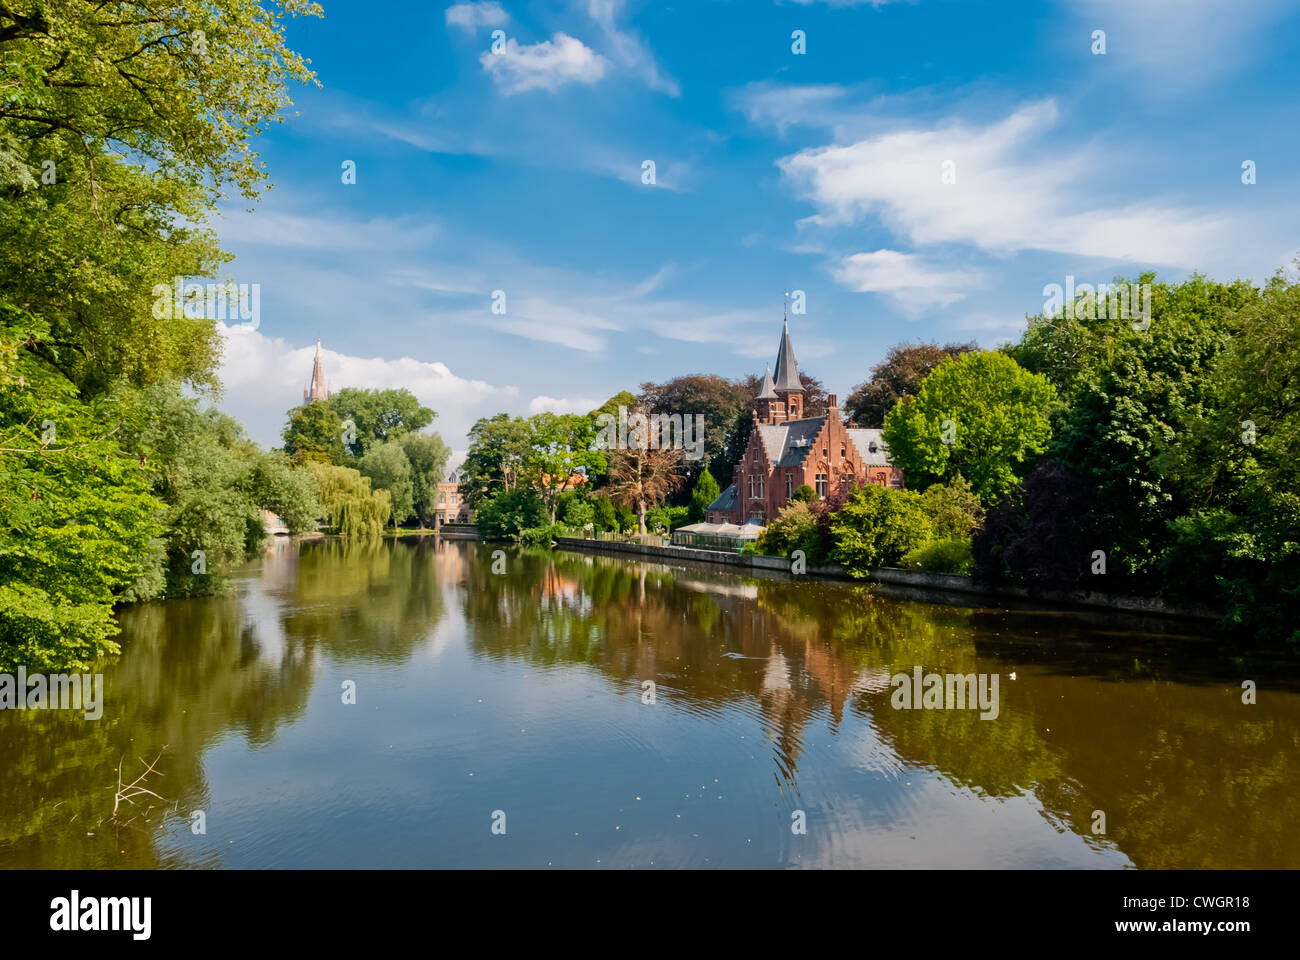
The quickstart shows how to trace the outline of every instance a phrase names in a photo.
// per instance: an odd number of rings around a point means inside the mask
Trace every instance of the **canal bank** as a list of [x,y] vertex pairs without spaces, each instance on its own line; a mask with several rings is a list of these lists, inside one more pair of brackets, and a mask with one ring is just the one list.
[[[980,583],[970,576],[881,567],[872,569],[866,581],[938,594],[968,598],[1025,600],[1065,607],[1079,607],[1202,621],[1218,621],[1220,613],[1208,607],[1175,606],[1159,598],[1114,595],[1096,591],[1045,589],[1035,589],[1013,584],[993,586]],[[791,573],[791,561],[785,558],[717,551],[698,548],[564,537],[554,542],[562,549],[636,556],[646,559],[690,561],[717,564],[738,568]],[[861,581],[836,564],[810,565],[802,575],[815,579]]]

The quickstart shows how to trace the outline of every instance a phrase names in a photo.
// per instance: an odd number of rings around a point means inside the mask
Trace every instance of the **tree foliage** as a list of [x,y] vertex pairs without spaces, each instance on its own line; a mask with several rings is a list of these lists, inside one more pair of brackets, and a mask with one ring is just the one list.
[[394,527],[403,522],[414,513],[414,488],[412,467],[401,441],[395,439],[372,445],[358,463],[358,469],[362,476],[369,479],[374,490],[387,492],[390,499],[390,518]]
[[115,435],[122,419],[119,404],[106,400],[83,404],[70,383],[29,357],[19,357],[0,380],[0,563],[0,671],[24,664],[30,669],[84,669],[102,655],[117,652],[112,606],[142,574],[161,530],[158,517],[162,506],[151,493],[149,476],[138,459],[124,451]]
[[707,466],[701,472],[696,480],[691,496],[688,516],[690,524],[704,521],[706,517],[707,507],[721,495],[721,489]]
[[329,406],[321,402],[312,402],[291,409],[282,436],[285,452],[297,462],[314,461],[330,464],[342,464],[346,457],[343,439],[343,424],[337,413]]
[[852,490],[842,509],[831,515],[830,528],[834,543],[831,559],[843,566],[846,572],[855,577],[866,577],[872,568],[897,563],[910,551],[931,539],[932,532],[929,521],[922,507],[920,495],[914,491],[895,490],[875,485],[863,485]]
[[325,403],[336,412],[341,422],[352,421],[355,437],[345,451],[352,458],[361,458],[372,448],[389,440],[416,433],[431,424],[437,415],[434,411],[421,405],[416,397],[408,389],[365,389],[344,387],[332,395]]
[[1045,377],[1027,371],[1001,353],[977,352],[943,362],[921,384],[916,395],[902,399],[886,416],[883,432],[893,463],[903,469],[908,486],[921,489],[961,474],[983,502],[995,500],[1013,487],[1051,437],[1049,417],[1057,393]]
[[364,477],[356,469],[306,460],[304,466],[316,480],[319,499],[332,527],[343,537],[371,537],[381,535],[390,515],[391,503],[388,491],[372,490],[369,479]]
[[943,344],[920,342],[915,344],[904,342],[892,347],[884,361],[875,365],[868,380],[856,386],[845,400],[842,411],[845,419],[855,421],[859,427],[878,428],[883,425],[885,417],[900,399],[906,396],[915,396],[922,381],[945,360],[976,351],[978,347],[974,342]]

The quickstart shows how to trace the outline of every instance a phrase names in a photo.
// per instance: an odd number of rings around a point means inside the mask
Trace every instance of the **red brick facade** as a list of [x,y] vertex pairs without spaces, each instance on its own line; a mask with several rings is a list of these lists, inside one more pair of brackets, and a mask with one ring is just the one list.
[[754,424],[746,450],[735,470],[733,485],[708,507],[705,521],[713,523],[766,523],[774,518],[799,486],[808,485],[821,497],[867,483],[902,488],[902,469],[891,465],[879,430],[849,428],[841,420],[835,395],[829,395],[826,416],[803,418],[803,398],[787,327],[783,332],[775,381],[770,373],[764,379],[763,387],[755,401]]

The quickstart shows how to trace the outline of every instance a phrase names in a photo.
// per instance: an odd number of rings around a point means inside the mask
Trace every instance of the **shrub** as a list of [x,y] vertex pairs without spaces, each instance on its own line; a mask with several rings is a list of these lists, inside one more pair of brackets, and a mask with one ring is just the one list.
[[563,523],[570,528],[581,529],[589,524],[596,525],[596,508],[590,501],[577,497],[572,497],[564,506],[562,515]]
[[902,559],[901,564],[904,568],[922,570],[927,572],[968,575],[974,567],[970,540],[954,538],[945,538],[930,541],[909,551]]
[[544,524],[523,529],[516,534],[515,539],[523,544],[533,546],[550,546],[556,537],[566,535],[567,531],[562,524]]
[[984,509],[968,482],[958,474],[946,484],[933,484],[921,494],[923,508],[930,519],[934,534],[937,538],[968,541],[979,527],[984,517]]
[[615,507],[607,496],[600,496],[591,501],[594,512],[594,523],[596,531],[617,531],[618,524]]
[[499,493],[479,506],[477,514],[478,529],[486,539],[514,539],[519,537],[523,531],[547,525],[548,517],[540,496],[534,489],[516,489]]
[[806,484],[800,484],[793,492],[790,498],[791,502],[806,502],[810,503],[816,501],[817,497],[815,490],[810,486]]
[[853,489],[843,508],[830,517],[830,528],[834,544],[830,558],[841,564],[851,576],[866,577],[871,568],[898,562],[908,552],[931,538],[931,524],[922,507],[920,495],[913,491],[893,490],[873,484]]
[[670,531],[689,522],[690,507],[684,506],[668,506],[664,505],[653,509],[647,512],[646,524],[648,532],[653,532],[661,528],[665,531]]
[[755,542],[754,552],[765,555],[787,557],[796,549],[803,550],[809,562],[821,561],[825,556],[818,530],[816,514],[807,502],[792,502],[782,509],[777,517],[769,523]]

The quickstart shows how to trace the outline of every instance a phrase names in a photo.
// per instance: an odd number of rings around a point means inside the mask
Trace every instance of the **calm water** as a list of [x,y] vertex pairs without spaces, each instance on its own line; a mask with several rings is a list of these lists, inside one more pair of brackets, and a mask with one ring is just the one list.
[[[711,567],[665,566],[590,555],[506,550],[506,573],[492,574],[492,545],[428,540],[395,544],[279,543],[229,597],[148,604],[124,611],[123,656],[104,668],[108,703],[99,722],[56,711],[0,712],[0,867],[524,866],[529,867],[1300,867],[1300,696],[1293,667],[1221,654],[1218,646],[1160,625],[1051,613],[969,609],[887,597],[864,586],[742,576]],[[1000,716],[981,721],[975,711],[893,709],[889,676],[917,665],[929,672],[999,674]],[[148,795],[112,817],[119,760],[129,782],[161,751]],[[1241,680],[1259,683],[1258,705],[1241,704]],[[206,835],[192,833],[190,812],[206,814]],[[795,810],[804,811],[806,836],[790,831]],[[505,812],[505,835],[492,834],[494,810]],[[642,703],[643,680],[656,683],[654,704]],[[1096,810],[1105,813],[1106,834],[1092,833]],[[356,685],[356,704],[342,703],[345,682]]]

